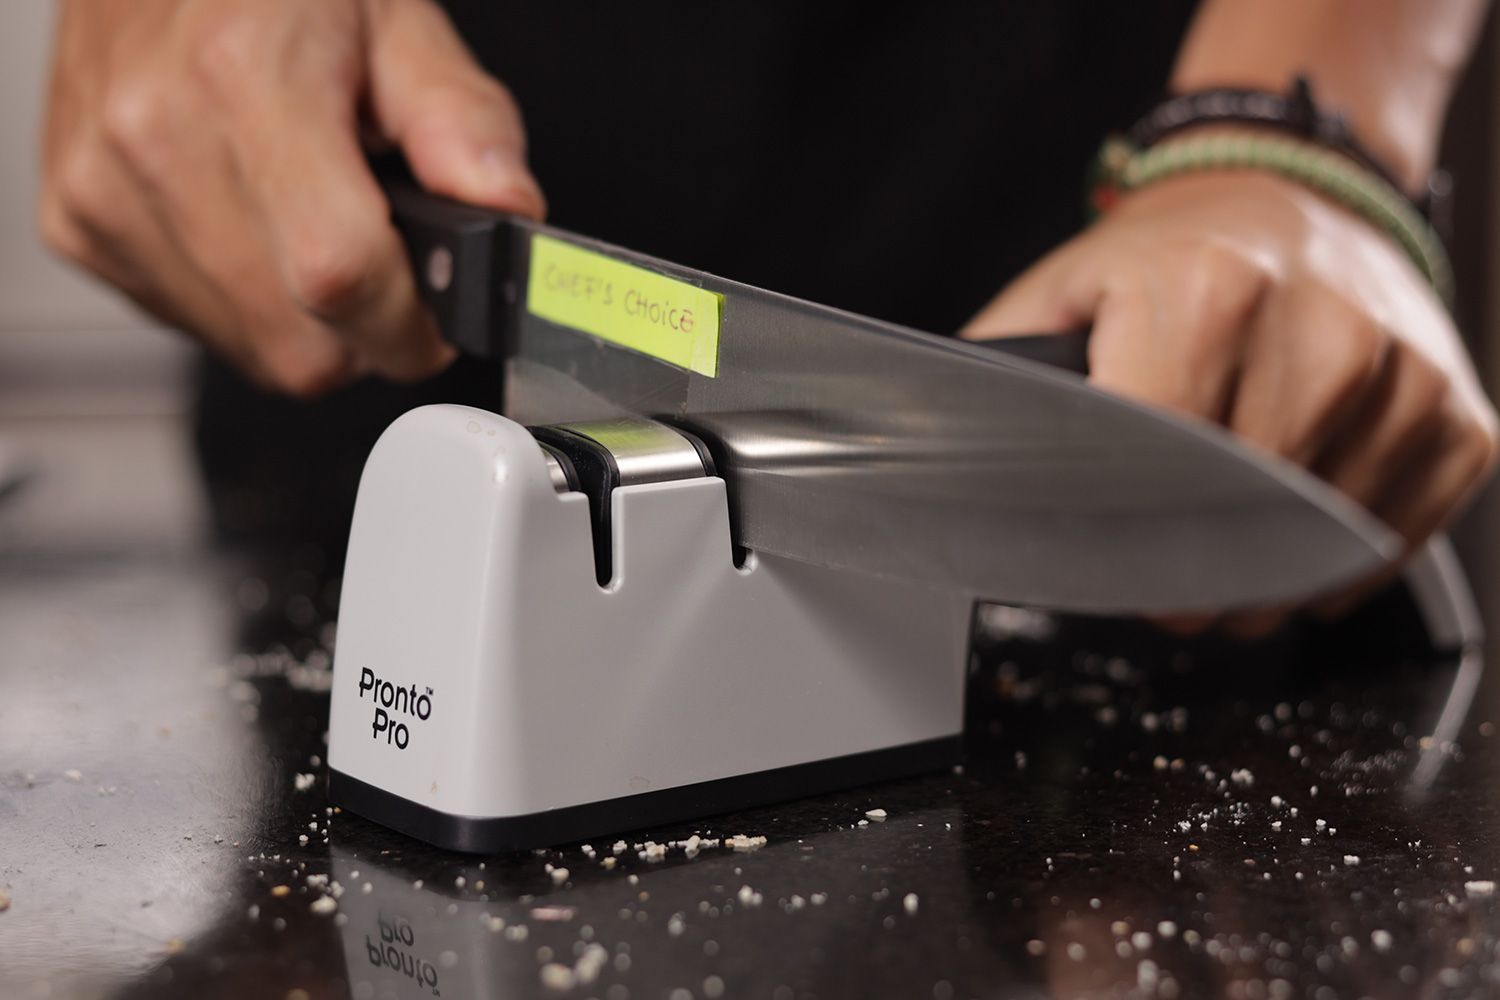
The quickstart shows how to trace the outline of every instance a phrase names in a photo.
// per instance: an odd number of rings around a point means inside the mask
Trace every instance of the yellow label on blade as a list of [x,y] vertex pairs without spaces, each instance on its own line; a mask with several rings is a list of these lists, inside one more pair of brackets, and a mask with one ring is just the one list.
[[537,317],[581,331],[712,378],[717,373],[721,296],[701,288],[538,233],[532,237],[526,308]]

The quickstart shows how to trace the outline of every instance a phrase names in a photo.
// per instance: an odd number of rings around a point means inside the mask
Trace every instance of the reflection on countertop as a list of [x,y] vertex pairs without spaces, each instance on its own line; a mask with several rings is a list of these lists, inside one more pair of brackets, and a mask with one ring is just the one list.
[[[171,419],[13,423],[2,431],[36,462],[33,478],[0,508],[0,894],[0,980],[15,997],[413,997],[566,996],[609,998],[1103,996],[1234,997],[1485,996],[1500,990],[1500,741],[1491,722],[1497,683],[1487,678],[1454,739],[1428,740],[1458,676],[1457,663],[1408,658],[1390,644],[1411,626],[1393,604],[1346,639],[1292,637],[1248,653],[1212,641],[1172,644],[1140,627],[995,614],[983,618],[969,683],[969,758],[961,770],[538,852],[479,857],[444,854],[330,807],[325,794],[327,679],[338,591],[316,546],[221,551],[204,540],[181,430]],[[1420,786],[1412,777],[1422,759],[1439,764]]]

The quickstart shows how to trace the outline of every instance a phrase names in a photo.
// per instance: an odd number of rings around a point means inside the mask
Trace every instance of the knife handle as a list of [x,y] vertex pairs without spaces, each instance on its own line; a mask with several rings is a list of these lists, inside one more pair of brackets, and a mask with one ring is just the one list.
[[1078,330],[1050,333],[1041,333],[999,338],[976,342],[981,346],[993,349],[1009,355],[1063,369],[1076,374],[1086,376],[1089,372],[1087,352],[1091,329],[1086,328]]
[[392,220],[405,242],[420,296],[434,314],[443,338],[465,353],[489,360],[502,360],[511,355],[518,289],[512,264],[512,223],[507,215],[427,194],[408,181],[388,180],[383,184],[391,209]]

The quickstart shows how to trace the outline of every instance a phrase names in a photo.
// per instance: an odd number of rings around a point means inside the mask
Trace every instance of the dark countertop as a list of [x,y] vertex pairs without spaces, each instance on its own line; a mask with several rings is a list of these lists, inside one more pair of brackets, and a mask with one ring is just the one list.
[[679,841],[695,833],[765,836],[758,850],[672,848],[656,863],[627,848],[609,869],[610,845],[483,858],[442,854],[349,814],[329,812],[324,789],[328,651],[336,592],[313,549],[286,554],[275,570],[208,546],[178,422],[143,419],[8,422],[0,430],[38,460],[35,481],[0,504],[0,893],[0,982],[7,997],[476,997],[533,995],[678,1000],[707,997],[977,997],[1038,995],[1295,997],[1484,996],[1500,992],[1500,765],[1500,739],[1489,725],[1497,689],[1487,678],[1455,741],[1424,745],[1459,674],[1453,660],[1398,662],[1387,643],[1273,644],[1247,654],[1210,642],[1177,647],[1136,627],[1072,624],[1037,642],[1029,618],[1001,617],[979,640],[971,680],[968,760],[963,770],[628,835],[629,843]]

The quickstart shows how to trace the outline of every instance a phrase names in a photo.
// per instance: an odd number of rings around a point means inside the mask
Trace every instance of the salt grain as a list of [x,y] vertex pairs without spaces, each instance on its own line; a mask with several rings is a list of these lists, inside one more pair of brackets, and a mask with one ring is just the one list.
[[552,870],[550,874],[552,880],[555,885],[562,885],[567,881],[570,873],[567,868],[557,867]]
[[1393,936],[1387,931],[1382,929],[1378,929],[1371,932],[1371,942],[1374,948],[1379,952],[1388,952],[1391,948],[1393,944]]
[[312,773],[298,773],[294,775],[294,786],[296,791],[300,792],[304,792],[312,788],[316,781],[316,775]]
[[337,908],[337,901],[331,896],[321,896],[310,904],[309,908],[313,913],[321,915],[327,915],[333,913]]
[[575,962],[573,971],[577,982],[581,985],[589,985],[597,980],[609,958],[607,950],[602,946],[596,943],[590,943]]
[[865,818],[876,821],[882,821],[887,818],[887,812],[882,808],[879,808],[866,811]]
[[540,968],[540,978],[543,986],[550,990],[563,992],[573,989],[578,981],[573,969],[559,963],[548,963]]
[[1493,880],[1471,880],[1464,883],[1465,893],[1472,898],[1486,898],[1494,895],[1496,884]]
[[907,915],[914,915],[918,912],[919,904],[919,897],[914,893],[908,893],[903,898],[903,906]]

